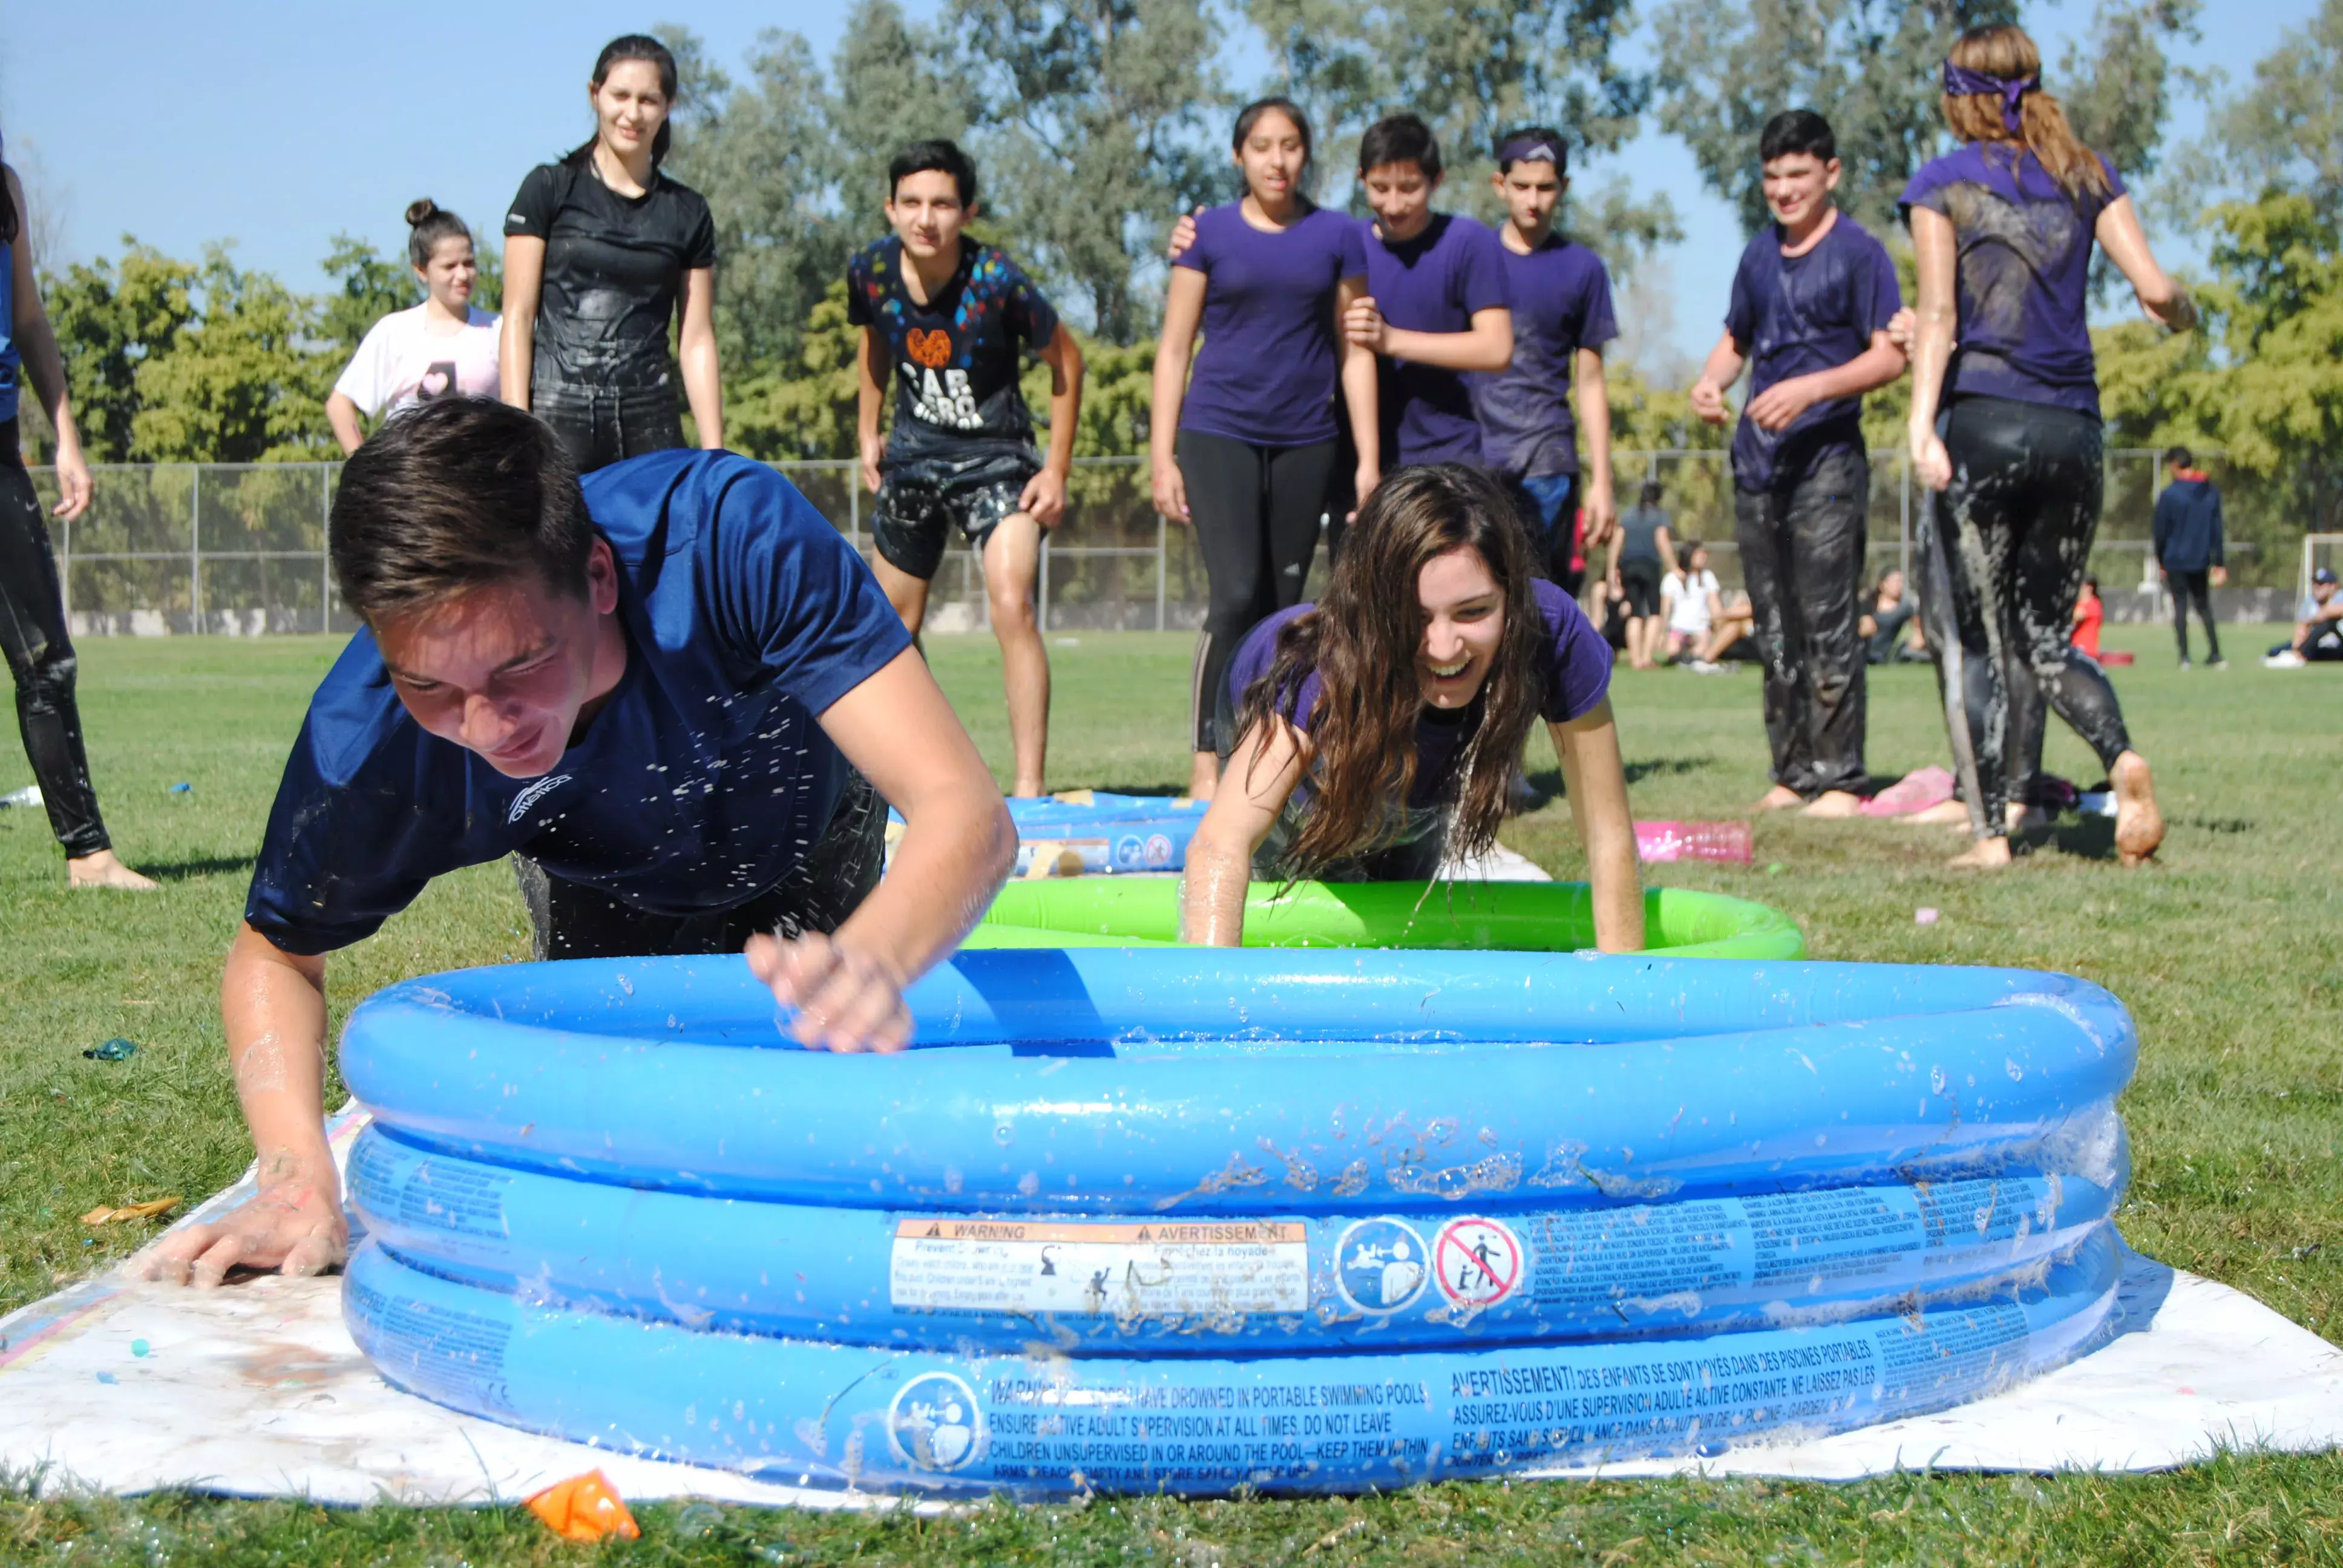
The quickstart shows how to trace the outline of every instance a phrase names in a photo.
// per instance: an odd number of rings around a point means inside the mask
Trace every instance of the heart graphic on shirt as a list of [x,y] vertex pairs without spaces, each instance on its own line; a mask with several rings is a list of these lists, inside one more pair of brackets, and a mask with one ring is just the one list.
[[907,333],[906,348],[912,359],[923,366],[932,368],[941,367],[948,363],[951,353],[951,345],[949,334],[941,329],[930,330],[913,327]]

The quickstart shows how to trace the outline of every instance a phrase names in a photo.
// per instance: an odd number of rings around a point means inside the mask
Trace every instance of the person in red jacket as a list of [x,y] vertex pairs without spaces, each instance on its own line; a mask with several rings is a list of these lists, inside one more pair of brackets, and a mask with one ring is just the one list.
[[2099,595],[2096,575],[2087,575],[2073,613],[2074,626],[2072,639],[2073,645],[2096,660],[2100,655],[2100,632],[2104,618],[2104,604]]

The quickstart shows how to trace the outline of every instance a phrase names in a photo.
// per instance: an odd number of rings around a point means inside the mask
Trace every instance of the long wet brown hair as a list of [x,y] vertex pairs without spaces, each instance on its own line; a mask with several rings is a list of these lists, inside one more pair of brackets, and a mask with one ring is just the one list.
[[1503,628],[1488,676],[1461,719],[1466,729],[1457,767],[1449,847],[1464,858],[1487,851],[1505,812],[1510,778],[1544,699],[1535,650],[1547,634],[1535,599],[1527,539],[1512,499],[1480,470],[1457,463],[1400,468],[1383,480],[1362,508],[1316,608],[1282,628],[1270,668],[1243,695],[1239,734],[1294,713],[1303,684],[1314,671],[1322,684],[1308,722],[1314,799],[1286,856],[1291,874],[1306,879],[1342,859],[1376,849],[1397,821],[1390,808],[1407,799],[1416,782],[1415,731],[1424,708],[1417,666],[1425,623],[1418,587],[1425,565],[1464,548],[1478,552],[1503,595]]
[[2004,124],[2004,100],[1996,94],[1942,95],[1941,107],[1949,128],[1964,141],[2023,145],[2070,196],[2079,197],[2087,192],[2105,197],[2111,189],[2103,163],[2075,135],[2058,100],[2039,86],[2042,66],[2038,46],[2021,27],[2007,24],[1974,27],[1956,40],[1948,53],[1950,64],[2008,82],[2032,77],[2038,85],[2019,98],[2019,131],[2014,136]]

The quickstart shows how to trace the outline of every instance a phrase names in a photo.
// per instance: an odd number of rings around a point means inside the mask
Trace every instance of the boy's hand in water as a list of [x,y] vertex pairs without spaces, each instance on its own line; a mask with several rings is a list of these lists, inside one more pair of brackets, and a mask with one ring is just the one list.
[[331,1178],[315,1181],[297,1176],[265,1183],[250,1200],[210,1223],[188,1227],[164,1239],[140,1270],[144,1278],[206,1289],[219,1286],[232,1269],[275,1270],[288,1277],[312,1276],[339,1267],[347,1258],[347,1228],[339,1200],[338,1181]]
[[845,1052],[900,1050],[910,1041],[911,1020],[900,977],[879,960],[817,931],[787,940],[766,935],[751,936],[744,950],[751,970],[770,988],[777,1001],[798,1010],[789,1033],[807,1048]]

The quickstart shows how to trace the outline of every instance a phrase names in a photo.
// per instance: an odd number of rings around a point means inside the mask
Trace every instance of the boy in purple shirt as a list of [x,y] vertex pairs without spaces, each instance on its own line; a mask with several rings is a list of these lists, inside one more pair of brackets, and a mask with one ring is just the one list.
[[[1509,214],[1499,237],[1513,312],[1515,350],[1505,370],[1470,377],[1486,464],[1513,487],[1540,549],[1544,574],[1573,596],[1579,588],[1576,517],[1584,504],[1586,548],[1604,541],[1615,514],[1610,463],[1610,420],[1602,348],[1617,335],[1607,270],[1593,250],[1553,231],[1552,217],[1568,186],[1566,145],[1551,127],[1529,127],[1500,137],[1493,182]],[[1584,473],[1578,434],[1584,435]]]
[[1365,239],[1369,297],[1352,304],[1344,319],[1348,338],[1377,353],[1381,365],[1379,407],[1383,458],[1386,467],[1447,461],[1483,462],[1483,441],[1465,373],[1503,371],[1512,362],[1513,337],[1502,251],[1492,231],[1467,216],[1433,212],[1429,204],[1443,175],[1437,138],[1422,118],[1404,113],[1379,121],[1362,136],[1358,175],[1375,218]]
[[1751,364],[1751,391],[1733,441],[1737,540],[1761,646],[1765,648],[1764,716],[1772,754],[1773,789],[1757,803],[1760,810],[1805,806],[1811,816],[1853,815],[1865,780],[1865,645],[1857,633],[1857,598],[1864,564],[1870,470],[1859,422],[1862,394],[1895,381],[1906,363],[1888,331],[1902,301],[1893,265],[1884,246],[1831,200],[1842,172],[1829,124],[1809,109],[1775,115],[1760,136],[1765,195],[1775,222],[1751,240],[1735,276],[1725,331],[1690,396],[1694,409],[1712,424],[1725,420],[1725,389]]

